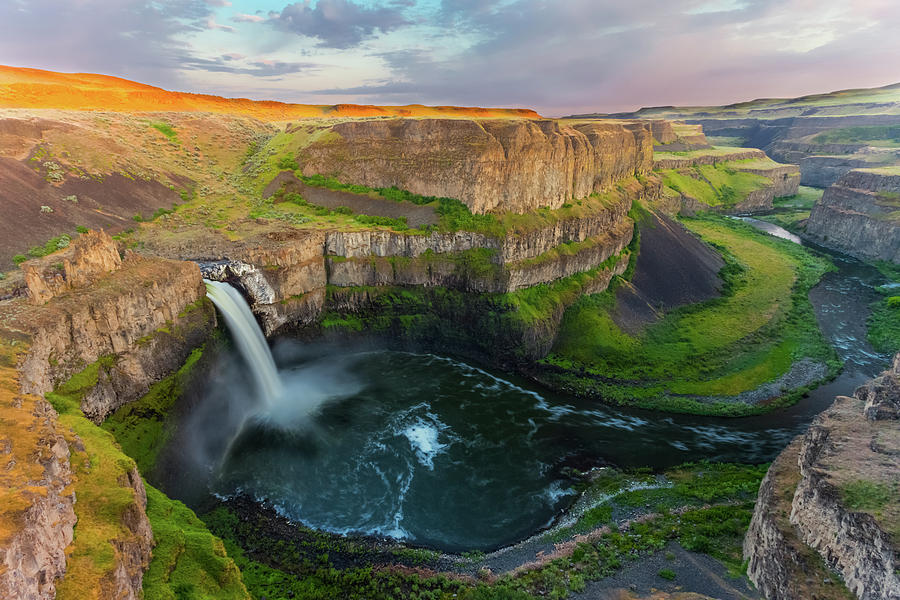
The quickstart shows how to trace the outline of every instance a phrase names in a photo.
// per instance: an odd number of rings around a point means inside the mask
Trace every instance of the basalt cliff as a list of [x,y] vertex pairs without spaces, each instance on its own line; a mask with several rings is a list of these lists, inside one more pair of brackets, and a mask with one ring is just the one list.
[[852,397],[838,397],[832,406],[817,417],[806,434],[797,438],[774,462],[762,484],[752,523],[744,544],[744,556],[749,561],[748,574],[768,600],[792,600],[802,598],[843,598],[843,584],[860,600],[880,600],[900,597],[900,579],[898,573],[900,554],[897,474],[900,470],[900,432],[896,426],[900,417],[900,358],[898,354],[891,369],[858,389]]
[[[322,173],[332,175],[341,180],[376,188],[393,186],[426,196],[444,196],[461,200],[475,214],[501,210],[521,213],[543,207],[556,209],[568,202],[608,188],[623,178],[648,173],[652,167],[652,138],[649,128],[639,124],[589,123],[569,127],[552,120],[488,120],[396,119],[392,120],[347,122],[334,125],[329,136],[301,151],[298,158],[302,172],[307,175]],[[298,124],[291,132],[304,127]]]
[[806,225],[806,232],[816,241],[860,258],[900,263],[900,169],[892,168],[852,170],[827,189],[819,202],[814,206]]

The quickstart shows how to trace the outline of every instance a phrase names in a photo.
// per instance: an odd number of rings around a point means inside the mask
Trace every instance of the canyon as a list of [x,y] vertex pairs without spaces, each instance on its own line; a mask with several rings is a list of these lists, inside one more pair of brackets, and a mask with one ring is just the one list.
[[[437,552],[388,538],[304,529],[258,497],[209,494],[190,508],[168,494],[180,442],[189,449],[191,417],[204,406],[206,391],[238,378],[229,337],[205,291],[204,279],[230,284],[245,298],[263,333],[272,340],[301,340],[307,351],[342,366],[346,347],[372,351],[402,382],[406,362],[441,377],[433,363],[447,360],[480,390],[503,390],[504,402],[533,403],[553,432],[566,419],[607,421],[630,431],[660,420],[746,444],[764,426],[722,425],[722,416],[752,418],[798,403],[791,427],[802,427],[822,408],[803,399],[839,372],[839,357],[820,331],[810,293],[833,267],[824,255],[762,235],[730,215],[763,214],[799,191],[807,155],[718,145],[707,134],[762,136],[732,122],[637,117],[548,119],[526,110],[401,107],[306,107],[181,94],[98,76],[71,76],[0,68],[0,199],[8,214],[0,230],[0,456],[5,457],[0,502],[0,596],[7,598],[177,598],[186,591],[242,600],[269,592],[259,580],[294,573],[351,580],[403,575],[403,595],[417,586],[471,599],[488,593],[569,594],[607,558],[576,558],[609,550],[598,541],[620,533],[639,546],[643,527],[685,515],[666,531],[717,518],[750,526],[742,545],[749,578],[766,598],[828,597],[842,586],[864,600],[898,595],[896,475],[900,354],[889,371],[827,407],[773,462],[755,495],[756,467],[732,495],[683,492],[719,467],[666,465],[655,474],[613,472],[600,453],[574,447],[564,461],[537,470],[559,472],[549,488],[535,492],[554,506],[553,528],[573,528],[555,543],[518,536],[526,548],[542,548],[501,569],[502,553]],[[805,236],[863,259],[900,263],[895,211],[900,177],[890,168],[850,170],[828,188],[805,222]],[[435,457],[453,442],[430,406],[390,439],[409,440],[423,477],[435,474]],[[658,513],[649,500],[577,530],[579,521],[616,496],[660,488],[688,495]],[[305,438],[247,418],[249,439],[294,440],[299,457]],[[719,551],[685,533],[663,539],[709,554]],[[791,135],[820,135],[813,123],[791,122]],[[517,434],[530,441],[540,428],[532,414]],[[337,370],[340,383],[351,385],[358,373]],[[656,420],[645,408],[683,414]],[[279,363],[298,350],[275,347]],[[285,547],[298,549],[291,560],[278,559]],[[63,94],[61,85],[79,86],[80,95]],[[584,494],[552,487],[564,480]],[[584,513],[566,511],[592,501]],[[607,478],[624,487],[605,489]]]

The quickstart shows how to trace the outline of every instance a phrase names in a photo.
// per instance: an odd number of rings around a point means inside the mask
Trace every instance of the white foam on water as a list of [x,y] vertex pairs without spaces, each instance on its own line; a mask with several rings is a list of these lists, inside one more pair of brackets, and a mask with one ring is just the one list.
[[554,481],[542,492],[545,499],[550,506],[556,506],[559,500],[575,495],[577,493],[571,488],[564,488],[561,483],[557,481]]
[[445,451],[449,444],[440,443],[439,438],[442,429],[447,427],[441,423],[429,423],[420,418],[415,423],[403,429],[401,433],[407,438],[420,464],[433,471],[434,467],[434,458],[439,454]]

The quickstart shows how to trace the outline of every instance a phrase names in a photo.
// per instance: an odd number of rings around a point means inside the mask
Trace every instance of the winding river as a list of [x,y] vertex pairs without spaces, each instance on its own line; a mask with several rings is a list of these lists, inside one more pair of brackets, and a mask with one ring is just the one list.
[[[888,357],[876,354],[865,341],[865,321],[882,277],[874,268],[836,254],[837,272],[828,274],[810,294],[820,325],[847,365],[838,378],[808,395],[791,408],[767,415],[736,420],[620,410],[558,394],[509,375],[492,372],[449,358],[426,354],[305,345],[282,339],[275,353],[285,391],[281,399],[256,412],[225,449],[196,436],[194,447],[184,452],[214,458],[210,487],[221,498],[243,493],[268,502],[287,517],[324,531],[388,536],[449,551],[490,550],[521,540],[553,521],[574,499],[568,469],[603,465],[662,468],[697,459],[756,463],[769,461],[839,394],[850,394],[856,386],[884,369]],[[200,409],[193,417],[197,432],[225,431],[236,404],[253,396],[250,380],[237,360],[219,368]],[[801,243],[792,234],[769,223],[748,219],[751,224],[765,231]]]

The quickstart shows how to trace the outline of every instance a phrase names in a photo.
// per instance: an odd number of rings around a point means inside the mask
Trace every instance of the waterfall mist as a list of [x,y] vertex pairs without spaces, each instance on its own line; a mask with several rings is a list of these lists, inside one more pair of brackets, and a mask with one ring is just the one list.
[[322,437],[317,431],[313,417],[325,403],[352,396],[362,388],[350,370],[350,362],[339,355],[322,356],[322,350],[286,340],[275,349],[280,361],[296,364],[302,358],[302,366],[280,371],[267,342],[247,303],[238,291],[227,283],[205,281],[209,298],[221,312],[238,353],[222,355],[214,367],[202,400],[192,407],[185,419],[179,435],[184,453],[179,459],[179,468],[187,468],[196,474],[192,478],[179,477],[180,481],[191,481],[196,490],[181,490],[187,496],[202,495],[207,488],[207,484],[227,462],[232,454],[241,452],[241,437],[249,430],[255,436],[260,431],[268,431],[273,435],[288,435],[322,441]]

